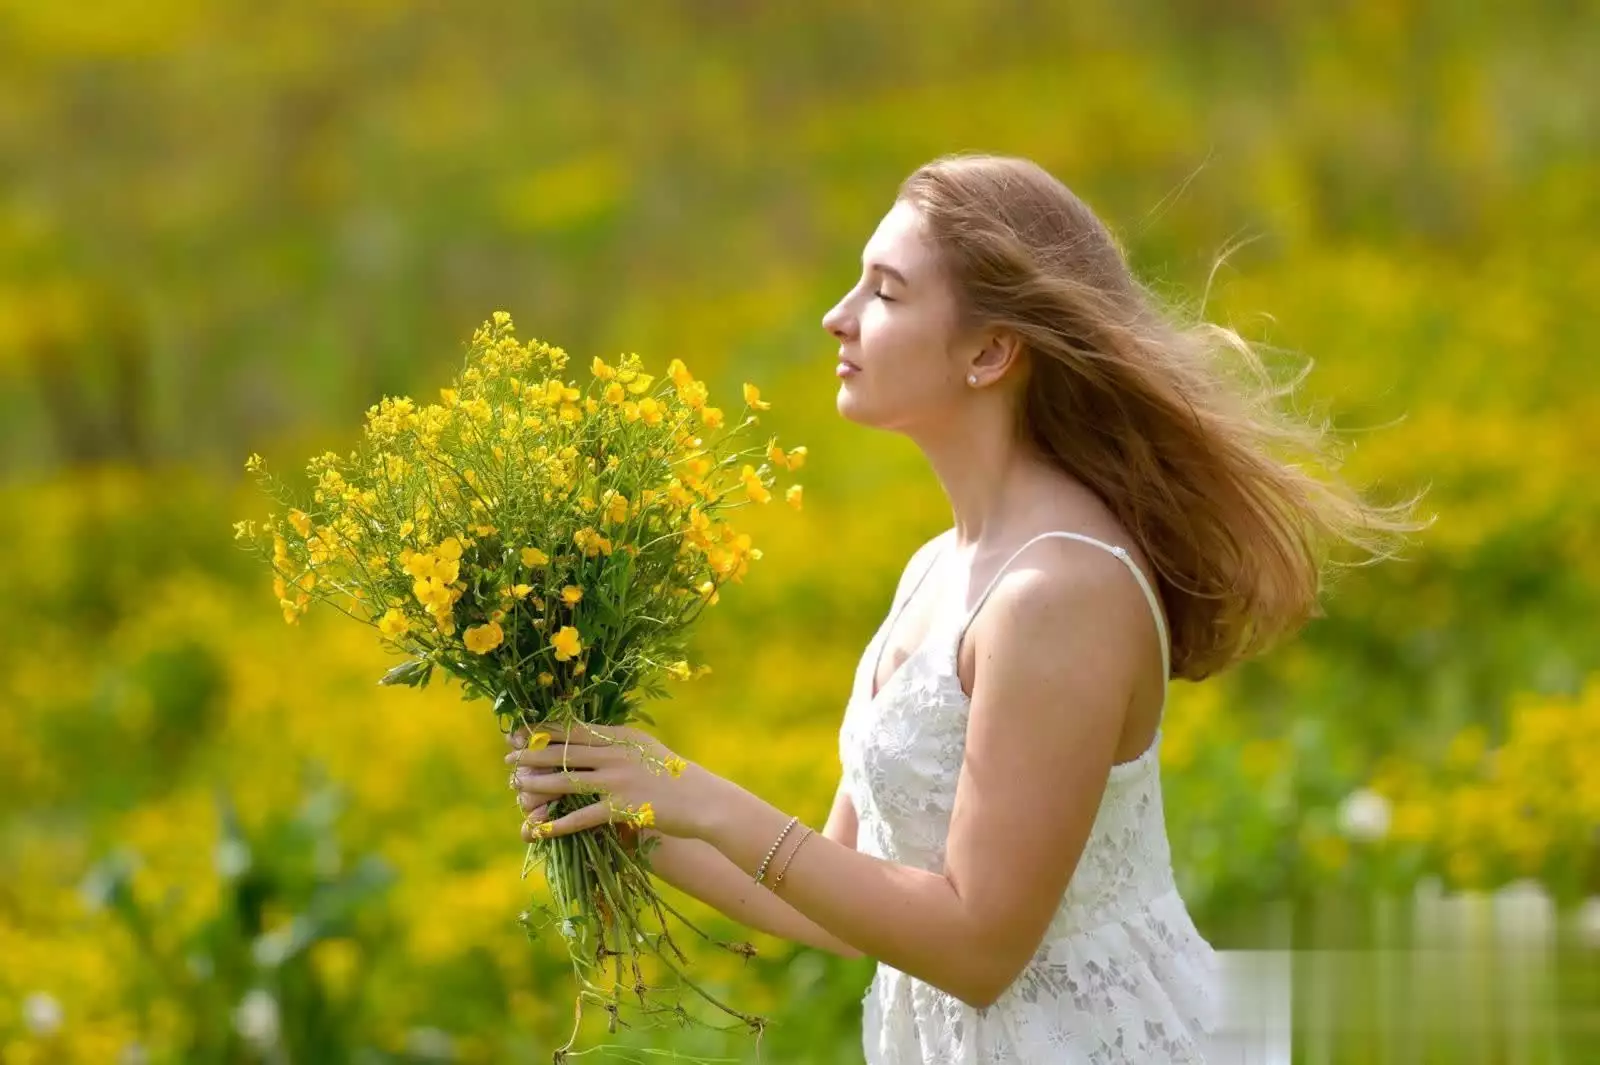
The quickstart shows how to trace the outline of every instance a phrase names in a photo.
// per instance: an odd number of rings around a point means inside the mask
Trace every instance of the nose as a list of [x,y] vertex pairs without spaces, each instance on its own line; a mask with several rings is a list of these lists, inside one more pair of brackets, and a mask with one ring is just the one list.
[[841,342],[847,341],[855,335],[855,325],[854,316],[847,307],[848,300],[841,300],[822,319],[822,327]]

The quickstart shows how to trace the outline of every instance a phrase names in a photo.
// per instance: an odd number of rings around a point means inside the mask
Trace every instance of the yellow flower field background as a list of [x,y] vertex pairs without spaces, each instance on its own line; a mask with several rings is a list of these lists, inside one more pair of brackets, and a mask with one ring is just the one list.
[[[820,825],[837,779],[836,734],[850,675],[911,550],[949,521],[941,494],[909,444],[841,422],[822,312],[856,279],[859,251],[905,173],[943,152],[976,148],[1035,157],[1098,208],[1156,289],[1239,329],[1286,367],[1315,360],[1299,400],[1341,428],[1351,476],[1390,499],[1422,489],[1434,524],[1393,564],[1342,573],[1303,637],[1223,679],[1175,688],[1162,756],[1178,875],[1202,930],[1226,948],[1282,939],[1261,915],[1287,912],[1297,946],[1366,935],[1370,900],[1535,884],[1565,925],[1593,932],[1600,885],[1600,313],[1600,75],[1584,49],[1597,27],[1576,6],[1529,3],[1512,15],[1394,0],[1314,8],[1140,2],[1002,6],[934,0],[910,12],[842,4],[436,6],[389,0],[273,5],[168,0],[92,6],[0,3],[0,707],[0,1062],[545,1061],[571,1021],[570,975],[559,943],[529,944],[514,919],[531,897],[492,714],[445,684],[420,692],[373,683],[392,664],[371,632],[318,609],[291,628],[229,526],[264,509],[242,461],[259,451],[280,471],[355,440],[363,410],[389,395],[434,402],[472,329],[496,308],[582,365],[636,351],[657,376],[678,357],[734,410],[744,380],[761,384],[764,428],[809,447],[801,513],[775,499],[743,520],[764,555],[706,616],[693,658],[712,667],[654,710],[669,745]],[[697,962],[721,995],[771,1017],[763,1061],[858,1061],[859,1001],[871,969],[760,940],[750,962],[707,950]],[[1576,1003],[1600,1000],[1593,973],[1559,984],[1562,1024],[1545,1051],[1600,1034]],[[752,1041],[667,1032],[655,1044],[756,1061]]]

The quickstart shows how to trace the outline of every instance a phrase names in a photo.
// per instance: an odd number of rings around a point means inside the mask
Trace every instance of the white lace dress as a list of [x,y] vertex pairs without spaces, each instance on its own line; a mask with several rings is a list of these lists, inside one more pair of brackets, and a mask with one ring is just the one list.
[[[1199,1062],[1218,1013],[1218,963],[1213,950],[1197,931],[1175,887],[1165,826],[1158,763],[1159,736],[1139,758],[1113,767],[1089,840],[1039,948],[1015,982],[989,1008],[977,1010],[932,986],[881,963],[864,1001],[864,1051],[868,1065],[1001,1065],[1051,1063],[1106,1065]],[[845,780],[858,816],[858,849],[886,860],[931,871],[943,870],[948,827],[963,759],[969,702],[955,667],[960,638],[999,579],[999,574],[960,624],[939,614],[923,642],[873,696],[881,649],[901,609],[931,569],[947,532],[918,554],[930,556],[910,590],[894,606],[862,656],[839,739]],[[1144,575],[1122,549],[1071,533],[1047,533],[1022,547],[1006,565],[1039,539],[1057,535],[1107,550],[1126,563],[1150,601],[1167,662],[1167,637],[1162,616]]]

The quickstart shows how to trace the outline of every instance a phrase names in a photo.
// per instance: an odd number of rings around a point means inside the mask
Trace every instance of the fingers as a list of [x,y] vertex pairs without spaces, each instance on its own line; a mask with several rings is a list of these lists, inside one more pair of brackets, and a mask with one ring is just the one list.
[[570,772],[543,770],[527,767],[515,769],[511,778],[518,792],[540,797],[542,801],[554,796],[597,793],[604,790],[603,783],[595,772]]
[[563,743],[544,746],[535,743],[533,748],[515,751],[504,759],[507,764],[516,766],[584,770],[593,769],[616,764],[620,753],[612,748]]
[[539,839],[567,835],[597,827],[610,821],[614,815],[610,802],[598,801],[553,821],[535,823],[525,822],[522,831],[523,840],[530,842]]
[[539,730],[550,734],[550,743],[565,743],[570,745],[613,746],[630,741],[633,737],[629,729],[617,726],[591,725],[575,721],[569,728],[552,724],[538,726]]
[[564,743],[577,746],[614,746],[631,738],[629,729],[613,726],[596,726],[576,723],[569,729],[555,724],[542,724],[531,728],[525,725],[517,728],[506,734],[507,743],[513,750],[534,749],[553,743]]

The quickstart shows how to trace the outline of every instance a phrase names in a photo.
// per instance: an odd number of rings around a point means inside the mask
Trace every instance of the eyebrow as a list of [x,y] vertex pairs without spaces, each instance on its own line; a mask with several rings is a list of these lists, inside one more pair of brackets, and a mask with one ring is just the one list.
[[902,285],[908,286],[908,282],[905,276],[900,272],[894,268],[884,264],[878,263],[869,263],[866,268],[869,272],[875,270],[889,277]]

